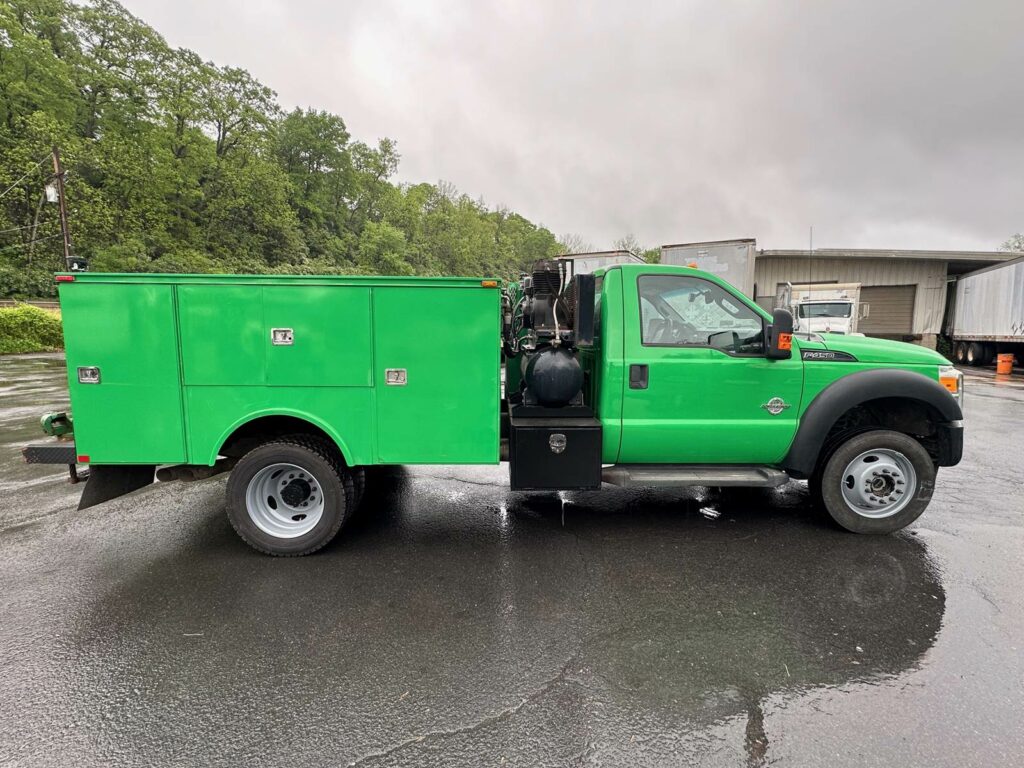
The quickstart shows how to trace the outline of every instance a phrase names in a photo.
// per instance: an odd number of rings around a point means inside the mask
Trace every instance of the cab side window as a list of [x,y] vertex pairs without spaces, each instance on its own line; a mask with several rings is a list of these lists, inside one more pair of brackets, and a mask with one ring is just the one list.
[[638,278],[642,344],[650,346],[691,346],[715,348],[731,354],[764,354],[764,322],[761,316],[718,285],[700,278],[682,275],[647,275]]

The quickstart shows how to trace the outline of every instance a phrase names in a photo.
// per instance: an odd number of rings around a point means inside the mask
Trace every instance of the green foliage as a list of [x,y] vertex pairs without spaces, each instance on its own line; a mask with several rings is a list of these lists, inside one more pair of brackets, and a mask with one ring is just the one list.
[[193,51],[171,48],[160,35],[113,0],[0,0],[0,192],[16,184],[0,203],[0,296],[54,296],[53,272],[64,268],[56,205],[47,202],[42,190],[52,171],[47,155],[54,144],[60,146],[65,168],[71,234],[76,253],[89,259],[94,270],[136,272],[359,273],[514,276],[534,261],[562,251],[551,232],[508,210],[494,210],[444,184],[395,185],[392,181],[400,159],[394,142],[386,138],[370,143],[353,140],[341,116],[308,108],[283,114],[272,91],[243,70],[205,62]]
[[64,348],[60,315],[27,304],[19,304],[12,308],[0,308],[0,354],[9,354],[58,350]]

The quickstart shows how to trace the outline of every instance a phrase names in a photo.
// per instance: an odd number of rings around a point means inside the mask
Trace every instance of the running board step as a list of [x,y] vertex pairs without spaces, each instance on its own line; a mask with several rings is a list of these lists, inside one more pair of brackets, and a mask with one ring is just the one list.
[[698,486],[721,487],[739,486],[744,487],[775,487],[785,484],[790,478],[784,471],[765,466],[703,465],[615,465],[602,469],[602,482],[623,487],[675,487]]

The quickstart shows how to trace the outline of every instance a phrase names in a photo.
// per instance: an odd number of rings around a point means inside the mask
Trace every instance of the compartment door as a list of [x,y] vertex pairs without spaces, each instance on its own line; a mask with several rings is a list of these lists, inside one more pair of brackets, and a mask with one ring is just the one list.
[[[173,286],[140,284],[105,284],[85,282],[61,286],[61,304],[64,321],[66,356],[77,452],[97,464],[136,463],[176,463],[186,461]],[[78,383],[78,367],[99,367],[99,383]]]
[[499,385],[500,294],[496,289],[422,287],[382,287],[373,289],[373,317],[375,336],[375,383],[379,462],[384,463],[498,463],[500,390]]
[[[273,386],[333,387],[346,386],[367,387],[372,384],[371,339],[369,288],[342,286],[308,286],[268,286],[263,289],[264,338],[267,344],[267,384]],[[285,341],[274,344],[272,336],[275,329],[284,335]]]

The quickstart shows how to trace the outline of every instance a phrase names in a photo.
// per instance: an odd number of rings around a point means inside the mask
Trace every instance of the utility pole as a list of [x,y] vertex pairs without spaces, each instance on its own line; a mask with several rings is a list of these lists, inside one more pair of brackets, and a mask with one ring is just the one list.
[[61,163],[59,149],[55,144],[52,148],[52,156],[53,166],[58,195],[60,225],[62,235],[65,266],[69,271],[74,269],[71,253],[71,243],[65,199],[64,172]]

